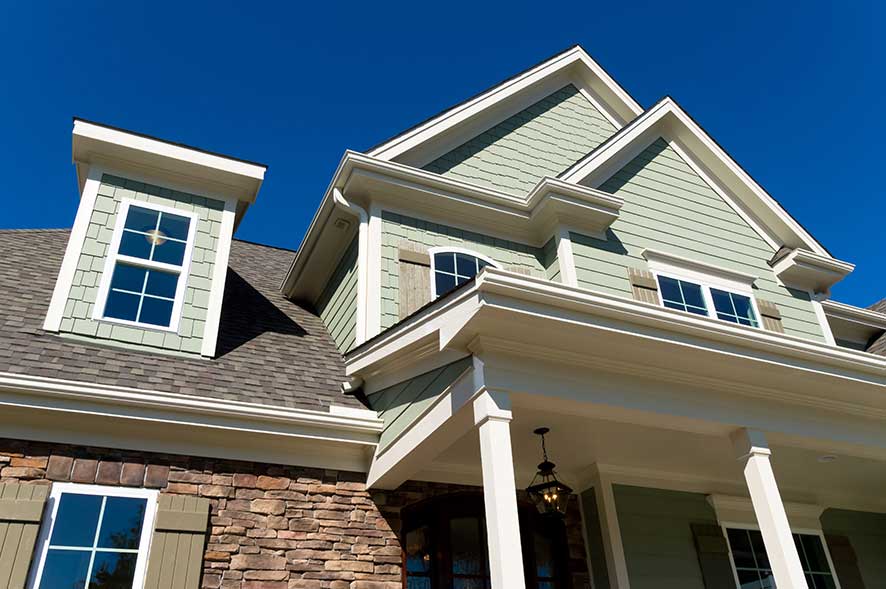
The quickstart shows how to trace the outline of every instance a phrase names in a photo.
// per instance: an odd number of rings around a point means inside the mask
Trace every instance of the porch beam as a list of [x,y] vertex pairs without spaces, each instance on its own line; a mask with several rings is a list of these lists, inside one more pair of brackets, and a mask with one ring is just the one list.
[[510,434],[510,422],[512,418],[509,398],[504,394],[483,391],[473,402],[475,425],[479,428],[480,450],[491,582],[492,589],[510,589],[525,587],[522,552]]
[[795,589],[808,589],[797,550],[792,537],[790,526],[770,462],[771,451],[763,433],[757,430],[742,429],[733,433],[731,438],[740,462],[744,463],[743,469],[754,510],[774,576],[776,584],[779,588]]

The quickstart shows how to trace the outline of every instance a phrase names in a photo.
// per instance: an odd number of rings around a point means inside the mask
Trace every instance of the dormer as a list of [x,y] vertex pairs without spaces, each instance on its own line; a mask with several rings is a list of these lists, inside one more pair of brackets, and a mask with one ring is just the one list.
[[234,230],[256,197],[264,177],[266,166],[75,118],[73,132],[73,154],[80,195],[80,203],[43,328],[67,337],[150,351],[212,357],[215,351],[230,248]]

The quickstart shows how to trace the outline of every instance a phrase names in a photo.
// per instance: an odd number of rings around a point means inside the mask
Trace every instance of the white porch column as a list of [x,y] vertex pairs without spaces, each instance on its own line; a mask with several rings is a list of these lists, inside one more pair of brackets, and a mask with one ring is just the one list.
[[491,589],[512,589],[525,587],[515,482],[509,425],[512,417],[508,396],[484,391],[473,401],[475,423],[479,428],[480,448],[491,581]]
[[792,537],[790,527],[770,462],[771,451],[762,432],[754,430],[742,429],[732,434],[732,440],[740,461],[744,461],[744,475],[747,483],[756,517],[777,585],[781,589],[808,589],[797,550]]

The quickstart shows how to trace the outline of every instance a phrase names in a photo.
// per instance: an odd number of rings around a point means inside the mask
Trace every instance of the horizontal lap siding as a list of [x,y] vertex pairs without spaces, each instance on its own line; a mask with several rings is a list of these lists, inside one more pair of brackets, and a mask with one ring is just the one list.
[[557,176],[613,134],[617,130],[574,86],[568,85],[477,136],[425,166],[425,170],[518,194],[526,194],[543,176]]
[[425,251],[429,248],[443,246],[465,248],[491,258],[503,268],[523,271],[535,276],[546,276],[543,249],[421,220],[384,210],[382,217],[381,325],[383,329],[389,328],[399,320],[399,247],[406,245],[417,251]]
[[357,292],[357,273],[358,255],[357,239],[355,236],[335,271],[326,286],[317,304],[317,309],[321,318],[341,351],[346,351],[352,347],[355,341],[356,331]]
[[689,493],[619,485],[613,485],[619,527],[623,543],[629,579],[632,589],[705,589],[698,558],[690,525],[694,523],[716,524],[716,517],[703,494]]
[[613,225],[606,241],[580,235],[573,235],[573,246],[579,285],[619,296],[632,296],[625,269],[628,265],[645,269],[646,263],[640,254],[644,248],[659,249],[689,258],[756,275],[757,296],[778,304],[786,333],[821,341],[823,336],[808,295],[778,285],[768,261],[775,252],[713,189],[709,187],[663,139],[659,139],[606,182],[600,188],[626,200],[619,218]]
[[847,537],[857,558],[858,567],[867,588],[872,589],[886,586],[886,518],[886,514],[872,513],[834,509],[828,509],[821,516],[822,530],[827,535],[839,535]]

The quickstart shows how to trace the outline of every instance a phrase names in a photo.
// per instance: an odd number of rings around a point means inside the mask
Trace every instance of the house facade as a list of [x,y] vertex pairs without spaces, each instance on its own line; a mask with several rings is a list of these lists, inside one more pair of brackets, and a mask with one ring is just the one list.
[[[886,302],[862,309],[830,300],[830,288],[854,269],[835,258],[669,96],[644,109],[580,47],[573,47],[364,152],[345,151],[297,252],[234,239],[236,228],[258,197],[266,166],[80,119],[73,121],[73,151],[80,201],[71,230],[2,230],[0,370],[0,588],[423,589],[877,588],[886,582]],[[539,470],[552,474],[564,485],[535,493]]]

